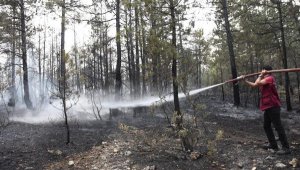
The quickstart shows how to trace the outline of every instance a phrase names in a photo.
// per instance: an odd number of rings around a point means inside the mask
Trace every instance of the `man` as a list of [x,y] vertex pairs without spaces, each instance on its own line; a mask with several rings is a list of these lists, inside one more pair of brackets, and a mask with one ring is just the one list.
[[[240,76],[244,79],[245,83],[252,87],[258,87],[260,90],[261,95],[260,102],[260,110],[264,111],[264,129],[268,139],[269,142],[270,143],[262,148],[266,149],[271,149],[275,150],[277,154],[281,155],[286,154],[291,154],[285,131],[282,125],[280,115],[280,108],[281,104],[280,101],[275,84],[275,79],[268,71],[272,70],[272,66],[264,66],[261,73],[258,77],[255,82],[251,82],[246,80],[244,76]],[[273,131],[271,124],[273,124],[274,127],[278,134],[278,136],[282,146],[282,149],[278,151],[278,147]]]

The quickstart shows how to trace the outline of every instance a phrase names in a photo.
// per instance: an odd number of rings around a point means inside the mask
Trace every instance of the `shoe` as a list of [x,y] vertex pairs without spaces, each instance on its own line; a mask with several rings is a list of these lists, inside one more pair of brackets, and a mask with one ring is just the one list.
[[268,144],[269,145],[264,145],[261,147],[265,150],[273,149],[273,150],[277,151],[278,150],[278,146],[272,146]]
[[283,148],[275,153],[278,155],[284,155],[291,154],[291,152],[289,148]]

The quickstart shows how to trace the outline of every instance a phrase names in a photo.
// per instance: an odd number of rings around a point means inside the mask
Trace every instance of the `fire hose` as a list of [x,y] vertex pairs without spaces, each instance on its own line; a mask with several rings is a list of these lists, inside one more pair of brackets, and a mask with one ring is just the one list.
[[[257,73],[248,74],[243,76],[244,77],[240,76],[239,77],[229,80],[225,81],[224,84],[226,83],[230,83],[231,82],[235,83],[242,79],[243,78],[247,78],[259,75],[261,74],[261,72],[257,72]],[[266,72],[268,73],[276,73],[291,72],[300,72],[300,68],[291,68],[290,69],[286,69],[270,70]]]

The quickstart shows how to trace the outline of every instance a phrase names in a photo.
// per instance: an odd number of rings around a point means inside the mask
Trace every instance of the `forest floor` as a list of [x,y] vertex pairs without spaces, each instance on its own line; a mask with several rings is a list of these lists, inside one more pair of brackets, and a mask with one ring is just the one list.
[[[193,110],[187,101],[182,102],[182,111],[185,115],[186,126],[192,127],[192,114],[198,115],[198,127],[190,129],[190,140],[195,149],[191,152],[183,150],[181,141],[172,129],[164,112],[169,112],[161,108],[156,110],[144,108],[135,110],[135,113],[120,113],[114,117],[101,121],[71,122],[71,144],[66,145],[66,132],[61,123],[35,124],[12,122],[7,126],[0,129],[0,170],[25,169],[47,169],[51,170],[62,169],[78,169],[83,170],[87,169],[94,170],[101,169],[105,170],[116,169],[124,170],[129,169],[145,170],[164,169],[168,170],[179,169],[253,169],[292,169],[292,160],[300,160],[300,112],[289,112],[282,110],[282,118],[291,147],[292,154],[281,156],[277,155],[271,150],[264,150],[260,147],[267,141],[262,125],[263,121],[261,112],[256,109],[237,108],[228,103],[220,101],[213,97],[205,96],[200,96],[191,100],[198,104],[200,110]],[[300,168],[299,162],[295,169]]]

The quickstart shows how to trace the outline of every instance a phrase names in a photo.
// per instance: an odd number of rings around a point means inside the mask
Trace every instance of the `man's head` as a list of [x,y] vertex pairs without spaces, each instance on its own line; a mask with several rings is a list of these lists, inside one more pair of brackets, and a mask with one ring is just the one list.
[[270,65],[266,65],[262,67],[262,71],[263,70],[269,71],[273,69],[272,68]]

